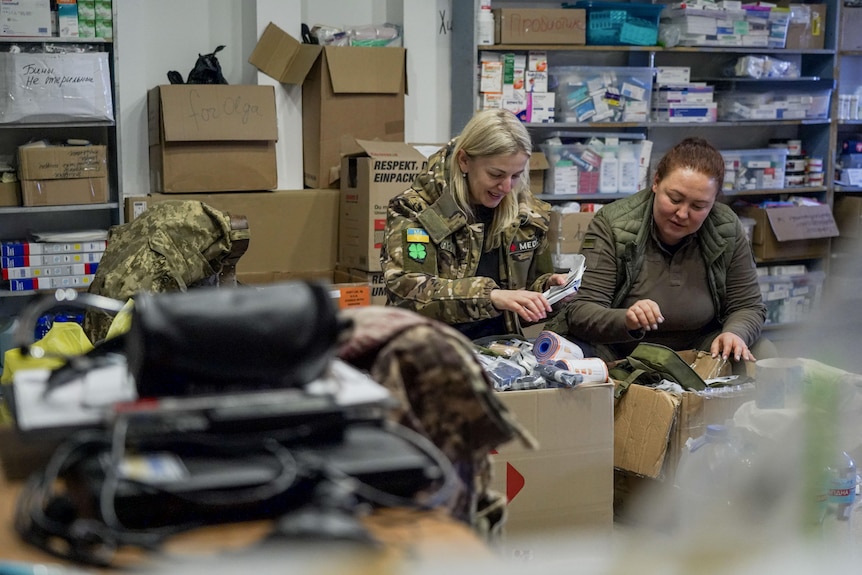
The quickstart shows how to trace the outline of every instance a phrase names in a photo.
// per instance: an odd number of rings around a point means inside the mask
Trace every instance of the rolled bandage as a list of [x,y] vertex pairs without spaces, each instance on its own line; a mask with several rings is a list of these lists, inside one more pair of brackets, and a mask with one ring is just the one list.
[[579,346],[559,335],[553,332],[545,330],[540,333],[534,342],[533,349],[533,353],[537,360],[542,363],[549,363],[553,364],[556,359],[584,359],[584,354]]
[[580,359],[559,359],[554,362],[554,365],[566,370],[583,376],[583,382],[607,382],[609,378],[609,374],[607,364],[599,358],[584,358]]

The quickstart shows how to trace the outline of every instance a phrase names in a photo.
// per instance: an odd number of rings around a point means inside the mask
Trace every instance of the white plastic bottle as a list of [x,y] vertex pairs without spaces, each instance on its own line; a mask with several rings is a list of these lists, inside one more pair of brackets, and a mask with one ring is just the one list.
[[619,148],[618,161],[618,193],[625,194],[632,194],[638,191],[638,184],[640,171],[639,160],[635,155],[632,144],[621,144]]
[[616,194],[619,190],[619,161],[616,155],[616,150],[612,148],[606,148],[602,154],[601,163],[599,171],[599,193]]
[[477,41],[479,45],[494,45],[495,24],[494,15],[489,4],[483,4],[477,14]]

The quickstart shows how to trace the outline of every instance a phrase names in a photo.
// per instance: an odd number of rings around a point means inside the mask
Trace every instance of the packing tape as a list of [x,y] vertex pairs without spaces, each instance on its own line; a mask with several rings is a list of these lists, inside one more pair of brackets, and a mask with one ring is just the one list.
[[553,363],[558,359],[580,359],[584,358],[584,354],[580,347],[556,333],[547,330],[541,332],[534,341],[533,348],[533,354],[539,362],[546,363]]

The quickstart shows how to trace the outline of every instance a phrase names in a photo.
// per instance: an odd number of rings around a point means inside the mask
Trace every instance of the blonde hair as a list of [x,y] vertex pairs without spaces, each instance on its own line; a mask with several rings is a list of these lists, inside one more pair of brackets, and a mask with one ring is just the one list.
[[[521,121],[511,112],[499,109],[480,111],[473,116],[456,139],[455,145],[449,161],[450,188],[458,205],[468,216],[471,221],[474,217],[469,190],[458,163],[459,152],[463,150],[468,156],[474,158],[510,155],[521,153],[531,155],[532,143],[528,132]],[[524,194],[530,194],[528,170],[524,170],[512,193],[505,196],[495,210],[490,232],[486,234],[485,250],[499,246],[502,231],[517,221],[520,201]]]

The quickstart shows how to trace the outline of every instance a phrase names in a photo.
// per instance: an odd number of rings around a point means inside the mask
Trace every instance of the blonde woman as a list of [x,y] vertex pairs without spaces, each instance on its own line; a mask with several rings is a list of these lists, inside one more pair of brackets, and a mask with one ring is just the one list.
[[522,325],[544,321],[554,311],[542,292],[552,286],[565,283],[565,274],[554,273],[548,248],[549,205],[535,198],[529,190],[529,162],[532,146],[529,134],[523,125],[512,113],[502,110],[485,110],[475,114],[459,135],[430,157],[427,170],[420,174],[409,189],[389,202],[381,259],[389,304],[408,309],[450,324],[470,339],[506,334],[522,334]]

